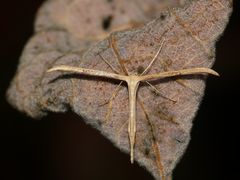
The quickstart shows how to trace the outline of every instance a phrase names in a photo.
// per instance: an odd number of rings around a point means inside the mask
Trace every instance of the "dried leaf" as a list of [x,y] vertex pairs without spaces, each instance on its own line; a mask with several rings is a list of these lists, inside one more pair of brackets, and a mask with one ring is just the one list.
[[[84,76],[67,72],[46,73],[50,68],[62,65],[98,70],[110,73],[116,73],[140,76],[159,50],[159,54],[148,71],[148,75],[169,71],[203,67],[211,68],[214,62],[215,42],[225,28],[232,7],[232,0],[201,0],[188,3],[182,8],[172,9],[161,13],[160,17],[143,26],[148,20],[162,8],[157,7],[150,16],[148,8],[158,1],[150,0],[148,5],[142,0],[138,7],[135,2],[120,1],[105,3],[101,1],[73,0],[63,0],[47,2],[39,12],[39,17],[36,24],[36,34],[27,45],[24,52],[16,75],[8,92],[8,98],[11,103],[20,110],[35,118],[45,116],[48,111],[59,112],[65,112],[70,108],[90,124],[99,130],[119,148],[123,151],[129,153],[130,147],[127,124],[129,117],[129,101],[127,85],[116,80],[99,77]],[[173,169],[185,150],[190,138],[190,132],[193,119],[203,95],[206,76],[201,74],[195,75],[164,78],[156,81],[151,81],[151,86],[143,83],[139,86],[137,97],[136,118],[136,137],[134,149],[135,155],[135,160],[148,169],[156,179],[164,179],[171,176]],[[114,33],[109,37],[109,33],[122,28],[136,28]],[[129,16],[119,15],[119,6]],[[105,21],[113,21],[111,26],[106,29]],[[82,7],[89,7],[90,11],[86,12]],[[96,39],[100,39],[106,37],[105,39],[96,43]],[[55,13],[50,13],[53,9]],[[111,8],[116,5],[115,9]]]

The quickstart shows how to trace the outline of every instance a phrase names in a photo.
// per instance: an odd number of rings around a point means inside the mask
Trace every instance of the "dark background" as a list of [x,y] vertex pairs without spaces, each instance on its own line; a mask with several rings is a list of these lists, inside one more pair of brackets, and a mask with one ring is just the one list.
[[[152,178],[147,171],[135,164],[131,165],[129,160],[129,156],[121,152],[95,130],[85,124],[77,116],[72,114],[60,115],[51,115],[40,121],[34,120],[27,117],[11,107],[5,100],[5,93],[10,81],[14,75],[20,55],[24,45],[32,34],[34,17],[37,9],[43,1],[41,0],[16,0],[14,1],[1,1],[0,12],[0,34],[1,38],[0,43],[0,118],[0,179],[5,180],[96,180],[105,180],[120,179],[128,180],[132,179],[151,180]],[[239,102],[240,82],[240,9],[239,2],[235,1],[234,6],[234,11],[229,24],[223,36],[217,44],[217,58],[214,67],[221,75],[221,78],[210,77],[207,82],[206,94],[197,116],[194,122],[194,126],[192,132],[192,139],[186,153],[174,172],[174,180],[218,180],[239,179],[238,174],[239,167],[237,158],[240,152],[238,147],[239,139],[240,126],[238,126],[240,120],[238,112],[240,108]]]

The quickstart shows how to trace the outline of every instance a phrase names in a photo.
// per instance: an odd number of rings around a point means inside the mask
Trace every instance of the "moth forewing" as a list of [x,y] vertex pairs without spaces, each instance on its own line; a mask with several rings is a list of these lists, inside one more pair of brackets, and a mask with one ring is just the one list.
[[106,72],[104,71],[90,69],[78,67],[69,66],[61,65],[62,66],[57,66],[52,68],[47,71],[48,72],[58,71],[62,71],[76,73],[84,75],[99,77],[103,77],[108,78],[121,80],[126,81],[126,76],[118,74]]
[[162,78],[167,78],[177,76],[189,75],[198,74],[209,74],[217,76],[219,76],[219,74],[215,71],[211,69],[202,67],[200,68],[195,68],[183,69],[174,71],[170,71],[162,72],[157,74],[153,74],[141,76],[139,76],[140,81],[147,81],[154,80]]

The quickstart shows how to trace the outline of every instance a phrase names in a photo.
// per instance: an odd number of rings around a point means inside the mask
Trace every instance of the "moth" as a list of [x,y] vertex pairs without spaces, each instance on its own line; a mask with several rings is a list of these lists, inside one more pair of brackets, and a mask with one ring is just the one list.
[[156,80],[165,78],[169,78],[178,76],[179,77],[188,75],[201,74],[208,74],[218,76],[220,75],[217,72],[211,69],[203,67],[192,68],[175,70],[176,71],[167,71],[154,74],[148,74],[148,72],[153,65],[161,51],[166,41],[162,39],[162,42],[157,52],[148,65],[141,74],[130,74],[122,61],[120,61],[119,52],[114,43],[115,41],[114,37],[112,34],[110,37],[112,45],[113,50],[115,53],[123,73],[118,72],[103,56],[99,54],[99,55],[104,61],[113,71],[115,73],[111,73],[103,71],[84,68],[64,65],[53,67],[47,71],[48,73],[56,71],[61,71],[80,74],[81,75],[97,77],[103,77],[103,78],[119,80],[120,82],[115,92],[113,92],[112,97],[116,96],[117,89],[121,86],[123,82],[126,82],[128,88],[129,104],[129,110],[128,131],[130,151],[130,160],[132,164],[134,161],[134,154],[135,136],[137,131],[136,124],[137,119],[136,118],[136,113],[137,115],[136,109],[137,95],[138,89],[142,82],[147,82],[151,88],[157,89],[149,82]]

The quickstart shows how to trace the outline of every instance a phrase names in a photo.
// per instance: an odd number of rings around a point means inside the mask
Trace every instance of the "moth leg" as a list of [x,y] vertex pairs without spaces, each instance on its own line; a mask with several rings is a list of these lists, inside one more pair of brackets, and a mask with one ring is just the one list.
[[147,81],[146,82],[154,93],[158,96],[162,96],[161,97],[170,101],[174,103],[178,102],[177,101],[173,99],[167,97],[163,95],[162,94],[154,85]]
[[105,123],[109,123],[108,122],[112,113],[113,100],[115,99],[118,94],[118,92],[121,90],[122,86],[121,86],[123,82],[124,81],[121,81],[116,88],[112,94],[110,99],[108,100],[107,105],[108,103],[108,108],[107,113],[105,117]]
[[119,52],[117,48],[116,41],[114,34],[111,34],[108,40],[109,40],[109,44],[110,46],[113,50],[115,54],[120,65],[122,70],[125,75],[129,75],[129,74],[125,66],[124,61],[121,57]]
[[[165,40],[164,38],[157,52],[149,64],[141,74],[141,76],[145,74],[146,72],[147,74],[147,71],[151,68],[153,64],[156,60],[162,49],[165,42]],[[164,98],[175,103],[176,103],[176,101],[162,95],[158,89],[148,81],[146,81],[146,82],[152,90],[155,94],[156,92],[156,95],[159,95]]]
[[156,60],[161,51],[165,41],[165,39],[164,39],[161,44],[157,52],[149,64],[141,74],[141,76],[147,73],[147,71],[151,68],[153,64]]
[[103,61],[112,69],[112,71],[116,73],[116,74],[120,74],[120,72],[111,65],[101,54],[98,54]]
[[186,88],[191,90],[194,94],[199,95],[201,94],[188,85],[186,81],[182,79],[177,79],[176,82],[177,83],[182,86]]

